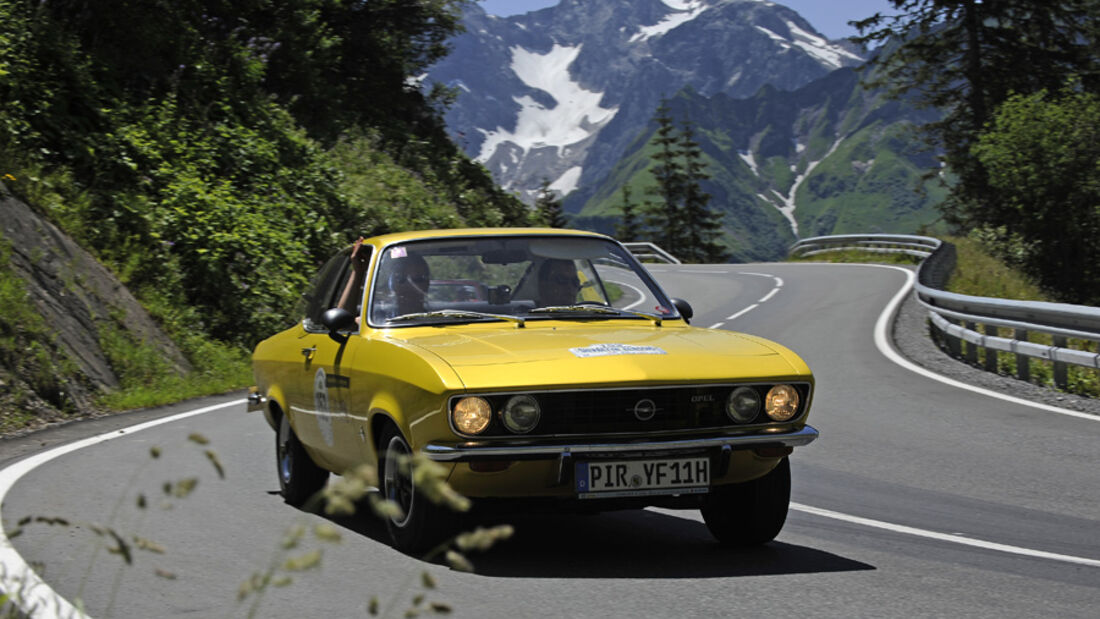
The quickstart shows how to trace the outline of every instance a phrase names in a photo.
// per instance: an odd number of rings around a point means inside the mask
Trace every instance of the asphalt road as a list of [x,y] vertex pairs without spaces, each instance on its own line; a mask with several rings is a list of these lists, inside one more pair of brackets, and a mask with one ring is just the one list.
[[[777,340],[801,354],[816,374],[818,386],[809,422],[821,431],[821,439],[793,454],[793,508],[778,541],[754,551],[732,552],[715,545],[697,513],[651,510],[584,517],[527,516],[511,519],[518,534],[484,555],[471,555],[478,572],[469,575],[392,551],[379,522],[330,520],[288,507],[277,494],[272,432],[259,415],[246,415],[241,404],[117,437],[58,457],[30,471],[11,488],[1,508],[8,531],[21,516],[62,516],[76,523],[107,523],[133,544],[135,534],[164,546],[164,555],[135,549],[133,566],[98,548],[98,537],[87,524],[31,524],[12,543],[26,561],[40,563],[45,581],[66,600],[81,600],[94,617],[246,616],[256,597],[237,602],[239,584],[286,556],[279,543],[290,526],[331,522],[343,535],[338,545],[307,538],[289,556],[323,547],[321,566],[295,575],[292,584],[267,590],[255,611],[258,617],[363,616],[372,595],[401,617],[427,571],[438,584],[426,600],[446,602],[456,617],[575,616],[591,617],[836,616],[1095,617],[1100,606],[1100,422],[1035,410],[942,384],[892,363],[876,346],[872,326],[907,279],[899,269],[853,265],[764,264],[653,268],[668,292],[692,301],[698,326],[740,330]],[[126,425],[126,418],[50,431],[13,445],[0,459],[0,466],[58,443]],[[186,499],[165,495],[164,484],[195,477],[200,483]],[[214,450],[227,473],[223,481],[203,451]],[[151,418],[201,406],[196,404],[143,414]],[[210,439],[206,447],[187,440],[192,432]],[[240,399],[239,395],[204,401],[201,405]]]

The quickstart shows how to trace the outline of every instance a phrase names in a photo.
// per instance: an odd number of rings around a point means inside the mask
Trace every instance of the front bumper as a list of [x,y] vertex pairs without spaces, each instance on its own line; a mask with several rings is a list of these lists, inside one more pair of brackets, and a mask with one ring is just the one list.
[[496,459],[523,460],[557,458],[575,456],[596,456],[606,454],[628,455],[717,449],[723,451],[772,447],[794,447],[806,445],[814,441],[820,433],[814,428],[807,425],[795,432],[725,436],[685,439],[649,440],[633,440],[610,443],[490,444],[469,442],[456,444],[429,443],[422,450],[432,460],[443,462],[465,462]]

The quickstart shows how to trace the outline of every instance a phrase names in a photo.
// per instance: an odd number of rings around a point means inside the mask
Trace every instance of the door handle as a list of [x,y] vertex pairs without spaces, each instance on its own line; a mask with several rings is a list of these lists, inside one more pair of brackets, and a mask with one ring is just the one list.
[[312,359],[313,356],[316,351],[316,346],[312,346],[314,347],[302,348],[301,351],[302,355],[308,360]]

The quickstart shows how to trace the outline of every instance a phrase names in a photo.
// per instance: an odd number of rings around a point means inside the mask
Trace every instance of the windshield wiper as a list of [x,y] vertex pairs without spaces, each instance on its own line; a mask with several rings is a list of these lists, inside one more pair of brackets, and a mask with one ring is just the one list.
[[528,311],[529,314],[544,313],[582,313],[611,314],[619,316],[630,315],[644,318],[653,321],[656,326],[662,326],[662,316],[599,305],[574,304],[576,305],[570,305],[550,306],[535,308]]
[[449,319],[492,319],[515,323],[520,328],[525,327],[525,319],[521,317],[509,315],[478,312],[474,311],[446,309],[427,312],[421,312],[405,314],[389,318],[387,322],[397,322],[424,319],[436,319],[440,318]]

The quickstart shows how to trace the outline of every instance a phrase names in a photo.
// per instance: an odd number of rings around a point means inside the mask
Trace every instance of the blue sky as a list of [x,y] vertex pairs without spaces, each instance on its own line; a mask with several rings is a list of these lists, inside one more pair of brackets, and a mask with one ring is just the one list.
[[[865,18],[876,12],[891,13],[891,5],[888,0],[773,0],[797,11],[820,32],[829,38],[834,39],[853,35],[858,33],[846,24],[847,21]],[[502,16],[528,12],[557,4],[559,0],[479,0],[483,8],[489,13]]]

